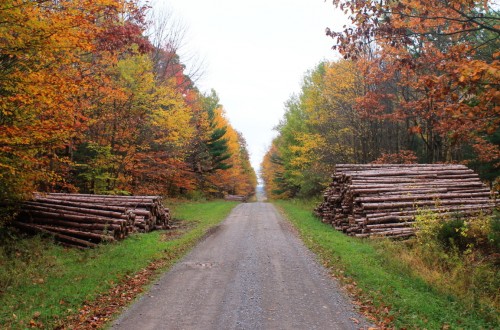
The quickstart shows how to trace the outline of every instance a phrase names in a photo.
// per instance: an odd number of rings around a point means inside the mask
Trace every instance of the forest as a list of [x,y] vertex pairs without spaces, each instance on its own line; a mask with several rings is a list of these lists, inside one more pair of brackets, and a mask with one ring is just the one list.
[[8,203],[29,198],[34,191],[49,192],[74,192],[100,194],[159,194],[171,197],[197,195],[221,197],[225,194],[252,195],[256,184],[256,176],[250,164],[246,143],[242,135],[231,126],[215,91],[203,93],[197,88],[195,75],[187,71],[178,53],[182,31],[159,15],[152,15],[149,7],[137,0],[53,0],[30,1],[6,0],[0,6],[0,200]]
[[[220,197],[250,197],[258,184],[244,137],[231,124],[216,90],[202,91],[197,85],[198,73],[181,51],[183,30],[169,13],[155,12],[141,0],[1,0],[0,9],[0,328],[96,329],[109,327],[132,301],[150,300],[162,310],[136,314],[144,321],[167,321],[167,325],[211,327],[221,322],[250,327],[257,322],[284,320],[277,328],[292,328],[296,317],[315,326],[319,315],[341,316],[337,291],[354,302],[346,316],[347,328],[362,328],[364,317],[376,329],[500,329],[500,219],[497,198],[500,187],[500,19],[498,2],[489,0],[328,0],[329,8],[343,11],[349,21],[342,29],[325,29],[337,59],[313,63],[301,82],[301,90],[285,101],[285,111],[259,171],[270,203],[237,203]],[[165,291],[157,291],[158,277],[177,263],[184,279]],[[203,239],[203,258],[183,259]],[[160,299],[181,296],[188,304],[172,306]],[[10,225],[23,229],[38,229],[38,235],[26,235]],[[306,303],[319,292],[329,299]],[[178,316],[178,323],[166,316],[165,310]],[[259,49],[266,61],[273,58],[269,52]],[[316,205],[321,196],[333,203]],[[314,253],[300,252],[302,243]],[[295,315],[286,304],[298,306]],[[317,281],[319,291],[309,285]]]
[[300,92],[286,101],[284,117],[276,128],[278,135],[273,141],[262,163],[262,174],[268,196],[275,198],[304,197],[316,196],[329,182],[335,163],[462,163],[478,172],[491,188],[498,189],[498,178],[500,167],[500,93],[498,89],[500,78],[500,36],[498,8],[490,1],[459,0],[455,1],[368,1],[354,1],[334,0],[334,5],[348,14],[350,23],[341,31],[325,30],[332,39],[333,48],[341,54],[341,59],[319,63],[305,75]]

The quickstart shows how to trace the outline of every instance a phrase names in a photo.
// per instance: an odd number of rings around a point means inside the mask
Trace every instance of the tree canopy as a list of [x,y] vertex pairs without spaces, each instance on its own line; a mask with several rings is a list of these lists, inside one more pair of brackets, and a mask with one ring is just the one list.
[[[198,90],[177,54],[174,39],[151,39],[146,36],[148,7],[136,0],[53,0],[35,1],[5,0],[0,6],[0,200],[26,199],[34,191],[75,191],[91,193],[121,193],[125,194],[148,193],[176,195],[198,190],[206,194],[221,195],[225,193],[252,194],[256,181],[255,174],[250,166],[244,140],[224,116],[215,91],[206,96]],[[245,184],[234,186],[234,180]]]

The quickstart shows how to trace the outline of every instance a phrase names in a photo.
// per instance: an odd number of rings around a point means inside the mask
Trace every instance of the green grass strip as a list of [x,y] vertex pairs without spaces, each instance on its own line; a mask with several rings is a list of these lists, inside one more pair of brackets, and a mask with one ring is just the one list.
[[134,235],[121,242],[101,246],[95,249],[82,251],[71,249],[65,249],[39,237],[20,240],[12,237],[10,244],[0,244],[0,289],[0,328],[26,328],[32,319],[42,323],[44,328],[53,328],[65,316],[78,310],[85,301],[91,301],[100,294],[108,291],[126,275],[131,275],[146,267],[152,262],[160,259],[168,254],[171,259],[162,270],[166,270],[193,247],[208,231],[222,221],[237,203],[220,201],[213,201],[202,203],[179,203],[173,207],[173,216],[189,226],[185,233],[171,240],[162,239],[163,231]]
[[276,201],[277,205],[297,229],[306,245],[317,254],[322,262],[331,267],[334,273],[342,274],[354,281],[361,292],[362,300],[371,302],[377,311],[377,306],[388,306],[390,311],[380,319],[388,316],[396,328],[435,329],[447,328],[452,329],[482,329],[499,328],[498,324],[490,323],[479,314],[471,313],[465,313],[460,302],[454,298],[440,293],[421,279],[412,275],[403,266],[399,267],[397,260],[393,262],[387,262],[387,256],[370,241],[349,237],[333,229],[330,225],[324,224],[312,215],[312,205],[293,200],[291,201]]

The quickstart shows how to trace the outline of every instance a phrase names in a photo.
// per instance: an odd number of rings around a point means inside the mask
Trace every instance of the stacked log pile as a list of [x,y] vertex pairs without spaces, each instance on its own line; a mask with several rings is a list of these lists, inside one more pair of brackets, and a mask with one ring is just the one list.
[[323,222],[329,223],[336,229],[351,235],[361,237],[376,236],[409,237],[415,234],[414,222],[416,214],[425,210],[430,210],[443,217],[462,215],[472,216],[480,214],[490,214],[495,206],[488,189],[479,179],[478,175],[464,165],[444,164],[342,164],[336,166],[332,182],[325,192],[323,201],[315,210],[315,214],[321,218]]
[[33,232],[39,232],[51,234],[59,241],[66,245],[81,247],[93,247],[102,242],[109,242],[123,239],[133,232],[149,232],[153,230],[168,229],[171,216],[168,208],[163,207],[160,196],[124,196],[50,193],[52,194],[35,194],[34,200],[23,203],[19,217],[13,224],[22,229]]
[[231,201],[246,202],[248,198],[247,196],[243,195],[225,195],[224,198],[227,201]]

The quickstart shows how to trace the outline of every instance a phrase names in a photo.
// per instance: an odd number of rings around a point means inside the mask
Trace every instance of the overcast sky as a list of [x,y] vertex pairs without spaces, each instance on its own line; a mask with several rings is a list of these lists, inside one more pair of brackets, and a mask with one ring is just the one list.
[[170,11],[175,19],[181,20],[187,29],[181,54],[196,53],[204,60],[204,74],[197,84],[201,91],[208,91],[213,88],[217,92],[231,124],[246,137],[253,167],[258,171],[263,157],[276,133],[273,129],[279,122],[284,112],[284,103],[293,94],[299,92],[302,79],[306,71],[311,69],[322,60],[333,60],[337,55],[330,49],[334,41],[324,35],[326,26],[337,30],[345,23],[343,16],[336,11],[330,1],[318,0],[253,0],[249,1],[229,0],[157,0],[155,8]]

